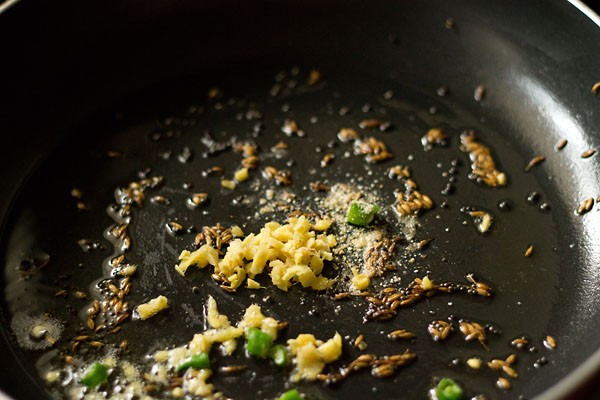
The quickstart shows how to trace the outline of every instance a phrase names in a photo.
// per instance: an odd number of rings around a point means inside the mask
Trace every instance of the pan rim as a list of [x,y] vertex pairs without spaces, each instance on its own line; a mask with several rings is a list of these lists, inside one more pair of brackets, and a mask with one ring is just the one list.
[[[554,385],[548,388],[535,398],[538,400],[550,400],[567,398],[575,393],[586,385],[590,383],[594,375],[600,371],[600,349],[597,349],[592,355],[574,370]],[[570,4],[582,13],[600,28],[600,16],[586,4],[581,0],[567,0]]]

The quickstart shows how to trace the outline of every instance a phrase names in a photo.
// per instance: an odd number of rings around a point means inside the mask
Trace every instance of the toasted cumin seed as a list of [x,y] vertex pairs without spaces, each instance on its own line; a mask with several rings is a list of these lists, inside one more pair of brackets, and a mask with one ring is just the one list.
[[499,370],[507,363],[503,360],[497,359],[493,359],[487,363],[490,369],[495,370]]
[[184,227],[182,225],[175,221],[169,221],[167,224],[167,229],[168,227],[169,231],[176,234],[181,233],[184,231]]
[[349,298],[351,294],[348,292],[340,292],[342,293],[338,293],[334,296],[334,300],[338,301],[339,300],[343,300]]
[[417,246],[419,250],[422,250],[428,247],[429,243],[434,239],[424,239],[419,242]]
[[85,341],[91,338],[90,337],[89,335],[81,335],[76,337],[72,340],[77,341]]
[[116,324],[119,324],[125,321],[129,316],[129,314],[127,313],[123,313],[125,314],[122,314],[117,317]]
[[208,198],[208,194],[206,193],[197,193],[192,195],[192,196],[189,200],[190,204],[194,206],[194,207],[198,207],[203,205],[207,203]]
[[320,163],[320,165],[323,169],[324,168],[328,166],[332,163],[335,157],[334,156],[332,153],[326,153]]
[[558,151],[564,149],[568,142],[566,139],[562,139],[555,145],[555,149]]
[[377,298],[372,296],[368,296],[366,299],[368,302],[377,305],[382,305],[383,303],[383,301]]
[[535,166],[545,161],[545,157],[543,156],[536,156],[532,158],[526,166],[525,169],[526,172],[530,170]]
[[114,294],[118,294],[119,293],[119,289],[113,284],[111,282],[108,286],[109,290]]
[[388,338],[395,339],[411,339],[416,337],[417,336],[413,333],[407,330],[403,329],[398,329],[387,334]]
[[120,345],[119,347],[122,351],[126,351],[128,346],[128,342],[127,340],[123,340]]
[[584,151],[581,155],[581,159],[582,158],[586,159],[592,156],[596,153],[596,149],[594,148]]
[[556,347],[556,342],[554,338],[552,336],[549,335],[545,337],[544,343],[545,347],[546,347],[551,350],[555,349]]
[[483,85],[478,85],[475,90],[474,93],[474,97],[475,101],[481,101],[485,95],[486,89]]
[[518,379],[518,374],[513,368],[508,365],[503,365],[502,368],[503,372],[505,373],[512,378],[516,379],[517,377]]
[[93,347],[101,347],[105,345],[103,342],[97,341],[92,341],[88,342],[89,345]]
[[526,257],[530,257],[533,254],[534,246],[532,243],[526,250],[524,253],[525,258]]
[[528,344],[530,342],[525,338],[517,338],[511,341],[511,345],[518,347],[520,347]]
[[509,390],[513,387],[512,386],[509,380],[505,378],[501,377],[499,377],[496,383],[497,387],[503,390]]
[[592,87],[591,92],[594,94],[598,93],[600,90],[600,82],[596,82]]
[[280,141],[275,145],[274,144],[273,149],[278,150],[284,150],[288,148],[289,146],[286,142],[282,141]]
[[349,128],[342,128],[339,132],[337,136],[340,141],[344,143],[345,143],[359,139],[360,135],[359,136],[358,132],[353,129]]
[[590,197],[582,201],[579,206],[577,210],[577,214],[579,215],[583,215],[591,210],[594,204],[594,198]]
[[358,347],[357,348],[361,345],[360,344],[364,342],[364,337],[361,333],[355,340],[354,343],[354,347]]
[[92,318],[88,318],[87,321],[87,325],[90,330],[94,330],[95,324],[93,319]]
[[169,204],[169,200],[167,197],[160,195],[155,195],[149,200],[154,204],[163,205],[167,205]]
[[376,367],[372,369],[372,375],[376,377],[381,378],[388,377],[394,374],[394,370],[392,366],[385,364]]
[[242,371],[246,369],[248,367],[244,365],[231,365],[229,366],[223,366],[219,368],[219,371],[225,373],[234,373]]

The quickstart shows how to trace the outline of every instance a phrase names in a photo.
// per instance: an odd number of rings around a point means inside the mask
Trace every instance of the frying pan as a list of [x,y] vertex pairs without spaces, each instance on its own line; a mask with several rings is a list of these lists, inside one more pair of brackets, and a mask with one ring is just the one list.
[[[162,193],[182,201],[186,194],[182,184],[207,185],[222,196],[211,204],[211,214],[192,213],[175,199],[170,208],[146,207],[135,231],[133,257],[143,264],[131,302],[141,302],[157,291],[166,292],[175,307],[149,324],[127,323],[118,339],[129,338],[131,358],[161,347],[183,343],[202,328],[201,304],[209,293],[216,296],[223,311],[237,316],[255,298],[243,291],[233,296],[225,295],[201,272],[183,280],[172,272],[177,252],[191,244],[192,234],[170,237],[161,229],[168,214],[199,228],[207,222],[243,223],[254,229],[250,208],[230,206],[234,198],[201,178],[201,171],[214,161],[202,157],[202,131],[248,133],[229,118],[210,113],[195,126],[179,126],[170,134],[164,118],[189,116],[189,106],[206,102],[206,92],[216,84],[230,97],[256,102],[269,118],[258,144],[282,138],[278,123],[286,111],[307,128],[306,142],[296,142],[296,169],[309,171],[317,147],[324,147],[342,125],[356,125],[365,115],[388,118],[395,128],[382,134],[401,161],[409,161],[417,179],[438,205],[447,199],[448,209],[438,208],[422,216],[422,238],[436,237],[417,270],[455,281],[472,271],[496,287],[495,299],[437,298],[402,312],[392,323],[362,322],[362,316],[344,307],[338,315],[329,298],[309,296],[295,287],[287,296],[272,290],[268,311],[290,322],[289,336],[308,330],[326,336],[344,328],[365,333],[372,349],[414,350],[420,359],[385,382],[362,373],[337,386],[302,385],[300,389],[313,398],[423,398],[436,377],[452,376],[464,383],[469,395],[484,393],[491,397],[556,399],[592,395],[600,360],[599,216],[595,209],[583,216],[573,213],[583,199],[600,194],[598,157],[582,159],[581,153],[598,145],[599,99],[590,92],[600,60],[598,18],[581,4],[558,1],[456,1],[380,1],[376,6],[358,1],[173,2],[123,2],[113,6],[67,2],[48,4],[18,3],[0,16],[3,43],[1,127],[5,142],[0,159],[3,273],[1,389],[10,397],[28,399],[57,395],[42,382],[36,369],[43,352],[22,350],[11,324],[17,311],[46,311],[69,322],[63,334],[65,342],[82,324],[75,315],[84,303],[52,297],[62,287],[86,289],[99,276],[110,245],[101,234],[112,222],[104,208],[113,201],[113,190],[148,168],[167,177]],[[477,129],[511,179],[506,189],[490,190],[468,180],[468,158],[458,150],[458,134],[464,129]],[[503,333],[490,339],[489,350],[461,341],[458,334],[446,346],[431,342],[423,331],[428,322],[453,314],[491,323]],[[495,388],[493,373],[474,373],[463,366],[467,357],[477,354],[485,360],[515,352],[507,343],[522,334],[536,342],[537,352],[518,353],[520,377],[506,393]],[[273,398],[283,390],[285,376],[255,362],[255,373],[214,379],[217,385],[234,398]],[[317,67],[326,77],[325,89],[269,101],[268,86],[280,70],[294,76],[296,65],[301,72]],[[485,237],[463,223],[462,205],[481,206],[498,216],[493,232]],[[46,253],[50,260],[25,293],[13,290],[14,270],[26,256],[43,265]],[[449,148],[423,152],[418,138],[430,127],[439,125],[451,133]],[[435,163],[446,165],[461,158],[456,195],[444,197],[439,191],[445,181]],[[416,341],[405,344],[392,343],[377,333],[403,327],[423,333]],[[78,185],[92,206],[90,213],[78,213],[68,192]],[[80,238],[97,239],[100,249],[85,253],[75,245]],[[175,159],[185,145],[193,149],[194,157],[185,165]],[[559,343],[553,352],[543,347],[540,340],[550,333]],[[523,167],[537,154],[547,159],[526,174]],[[362,161],[348,162],[343,166],[355,174],[362,170]],[[472,94],[478,85],[485,85],[484,99],[475,102]],[[507,213],[495,205],[508,198],[513,208]],[[522,251],[534,242],[535,256],[525,259]],[[542,195],[534,206],[526,199],[532,190]],[[553,147],[563,137],[569,142],[560,153]],[[124,155],[116,161],[105,156],[113,149]],[[174,159],[168,163],[157,155],[170,151]],[[226,166],[239,161],[225,155],[220,161]],[[152,141],[155,134],[171,137],[168,142]],[[311,127],[309,119],[317,114],[322,122]],[[533,367],[542,356],[549,361],[543,367]],[[440,86],[448,88],[447,96],[437,96]],[[308,184],[310,176],[298,176],[298,183]],[[361,109],[366,102],[373,106],[365,114]],[[445,24],[449,17],[455,21],[450,30]],[[337,112],[347,106],[347,116]]]

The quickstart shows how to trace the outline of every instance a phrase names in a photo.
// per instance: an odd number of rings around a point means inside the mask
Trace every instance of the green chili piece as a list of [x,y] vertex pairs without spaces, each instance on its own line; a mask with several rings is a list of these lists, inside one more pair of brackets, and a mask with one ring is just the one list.
[[354,201],[356,202],[352,202],[348,210],[347,217],[347,222],[354,225],[363,226],[367,226],[373,220],[375,215],[380,209],[379,205],[362,202],[358,202]]
[[176,372],[180,372],[189,368],[192,368],[196,370],[206,369],[210,369],[210,361],[209,357],[207,353],[202,352],[202,353],[195,354],[188,358],[182,361],[176,368]]
[[98,363],[93,363],[89,368],[81,379],[80,382],[86,386],[91,389],[106,381],[108,377],[108,369],[105,365]]
[[282,394],[277,400],[302,400],[302,398],[300,394],[296,389],[292,389]]
[[271,350],[271,357],[275,364],[280,367],[284,367],[288,366],[289,362],[288,353],[287,348],[283,345],[280,344],[273,346]]
[[457,400],[461,399],[463,392],[462,388],[453,380],[448,378],[442,378],[438,384],[436,392],[439,400]]
[[271,347],[272,347],[274,339],[272,336],[264,332],[257,328],[248,328],[246,335],[247,344],[246,342],[246,348],[249,354],[255,356],[262,358],[265,358],[269,356]]

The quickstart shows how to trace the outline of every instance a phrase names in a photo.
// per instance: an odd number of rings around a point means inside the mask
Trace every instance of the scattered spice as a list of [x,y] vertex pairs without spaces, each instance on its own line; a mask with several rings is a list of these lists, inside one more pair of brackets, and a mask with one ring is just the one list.
[[594,199],[595,198],[591,197],[582,201],[576,211],[578,215],[583,215],[590,211],[591,211],[592,208],[594,204]]
[[386,131],[391,127],[391,123],[389,122],[376,119],[367,119],[359,122],[359,127],[362,129],[369,129],[378,128],[381,132]]
[[469,358],[467,361],[467,365],[471,368],[477,370],[481,368],[482,363],[481,359],[474,357],[473,358]]
[[291,172],[288,170],[279,170],[272,166],[268,166],[263,169],[262,174],[266,179],[276,181],[274,182],[278,185],[288,186],[292,184],[291,177]]
[[392,375],[401,367],[408,365],[416,360],[416,354],[408,351],[404,352],[406,353],[379,357],[372,354],[364,354],[358,357],[347,365],[340,368],[340,373],[320,374],[317,377],[318,380],[331,384],[337,383],[347,378],[351,373],[361,371],[359,370],[370,368],[372,376],[379,378],[384,378]]
[[534,249],[534,245],[532,243],[531,246],[530,244],[524,253],[525,258],[526,257],[530,257],[533,253]]
[[502,370],[505,374],[514,379],[518,378],[518,374],[515,369],[511,366],[516,362],[517,358],[515,354],[510,354],[505,360],[499,359],[493,359],[487,363],[490,369],[495,370]]
[[532,158],[525,167],[525,172],[527,172],[531,170],[534,166],[538,165],[544,161],[545,161],[545,157],[543,156],[536,156]]
[[560,139],[555,146],[555,148],[558,152],[559,151],[565,148],[568,142],[566,139]]
[[299,127],[298,123],[294,120],[290,119],[285,119],[284,124],[281,129],[283,133],[284,133],[288,136],[292,136],[303,137],[305,136],[305,132],[299,128]]
[[209,197],[207,193],[194,193],[189,199],[188,197],[187,203],[188,205],[194,208],[206,205],[208,202]]
[[478,141],[474,131],[465,131],[460,135],[461,143],[461,150],[469,154],[470,159],[472,163],[471,168],[472,172],[469,176],[470,179],[474,179],[487,185],[492,187],[503,186],[507,184],[507,177],[505,173],[498,170],[489,148]]
[[550,350],[554,350],[556,347],[556,341],[552,336],[548,335],[545,339],[543,343],[544,343],[544,346]]
[[596,153],[596,149],[592,148],[585,151],[581,154],[581,158],[585,159],[589,158],[595,154]]
[[485,348],[485,342],[486,338],[485,329],[479,323],[471,321],[466,320],[462,320],[459,324],[459,328],[461,332],[465,337],[465,341],[469,342],[475,340],[479,341]]
[[512,386],[509,380],[503,377],[499,377],[496,383],[497,387],[503,390],[509,390],[513,387]]
[[494,219],[491,213],[486,211],[482,210],[473,209],[469,207],[464,207],[460,210],[467,214],[471,217],[474,224],[476,228],[479,233],[484,234],[488,233],[493,225]]
[[354,150],[355,154],[360,155],[366,155],[366,161],[370,163],[375,163],[382,162],[389,159],[394,156],[389,152],[385,143],[379,140],[374,137],[369,137],[365,139],[358,139],[354,141]]
[[485,297],[492,297],[492,288],[481,282],[476,281],[472,274],[467,274],[466,279],[472,284],[468,285],[450,282],[436,283],[428,279],[430,283],[424,286],[424,279],[419,278],[415,278],[407,287],[399,289],[392,287],[387,287],[381,290],[379,294],[365,298],[369,304],[367,311],[363,319],[366,322],[370,320],[387,320],[391,319],[396,315],[399,308],[409,307],[418,302],[438,294],[444,293],[448,294],[455,293],[463,293]]
[[337,136],[340,141],[344,143],[350,142],[356,140],[360,138],[360,136],[356,130],[349,128],[342,128],[339,132]]
[[320,162],[320,166],[323,168],[324,168],[330,165],[333,161],[335,157],[334,154],[330,153],[326,153]]
[[594,94],[598,93],[600,90],[600,82],[596,82],[592,87],[591,92]]
[[400,216],[406,216],[414,214],[418,214],[421,210],[427,210],[433,208],[433,202],[430,197],[414,189],[409,188],[403,193],[397,193],[397,201],[396,210]]
[[449,322],[442,320],[436,320],[431,322],[428,326],[427,331],[436,342],[440,342],[445,340],[452,331],[452,326]]
[[194,245],[198,248],[205,244],[219,251],[223,246],[228,244],[233,239],[233,235],[232,228],[226,228],[218,224],[212,227],[204,226],[201,232],[197,234],[194,241]]
[[426,150],[431,150],[434,145],[443,146],[447,146],[447,142],[448,136],[441,129],[437,128],[433,128],[428,130],[428,132],[421,138],[421,142],[425,149]]
[[478,85],[475,90],[474,93],[474,97],[475,101],[479,101],[478,102],[482,100],[486,92],[486,88],[482,85]]
[[397,329],[387,334],[388,338],[393,339],[412,339],[416,337],[417,336],[413,333],[407,330],[403,329]]
[[368,346],[365,340],[364,341],[364,337],[361,333],[355,340],[354,343],[354,347],[355,347],[361,351],[365,351],[366,350]]
[[324,184],[320,182],[311,182],[309,185],[310,189],[314,192],[327,192],[332,188],[328,185]]
[[322,81],[323,77],[321,72],[318,70],[314,69],[310,71],[309,76],[307,82],[308,85],[312,86]]

